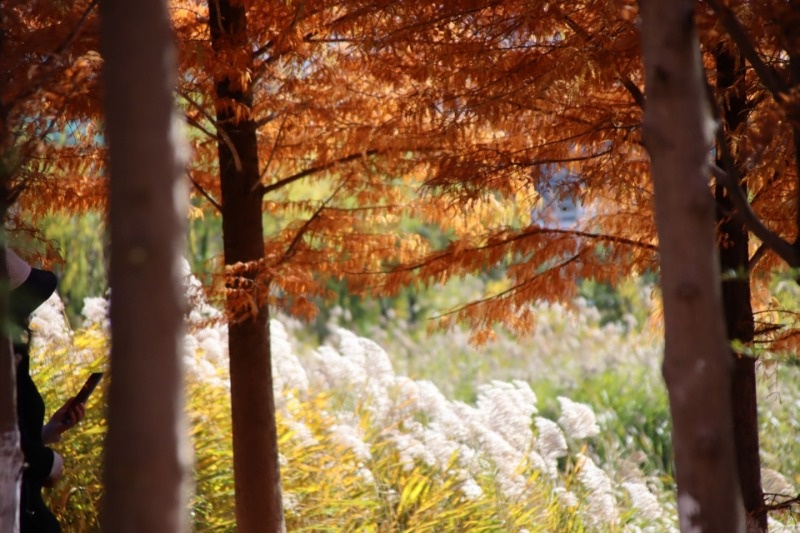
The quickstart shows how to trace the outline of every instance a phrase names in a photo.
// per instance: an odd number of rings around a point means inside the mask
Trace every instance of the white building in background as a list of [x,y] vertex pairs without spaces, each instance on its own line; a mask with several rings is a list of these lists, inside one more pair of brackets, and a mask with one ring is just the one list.
[[584,209],[578,197],[577,184],[579,177],[562,169],[554,173],[546,185],[539,187],[540,201],[536,208],[531,212],[532,223],[563,229],[575,228],[584,214]]

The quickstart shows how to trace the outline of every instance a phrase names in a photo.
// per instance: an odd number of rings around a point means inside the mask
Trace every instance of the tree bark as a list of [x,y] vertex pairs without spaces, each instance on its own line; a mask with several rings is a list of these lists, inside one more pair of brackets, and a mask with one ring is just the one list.
[[[10,73],[3,71],[0,75],[0,260],[0,319],[0,377],[0,532],[17,532],[19,527],[20,482],[24,463],[17,420],[15,363],[9,339],[5,335],[8,318],[8,279],[5,259],[2,253],[6,243],[3,229],[8,206],[10,175],[11,134],[8,122],[8,108],[2,99],[4,82],[10,78]],[[0,55],[5,50],[5,2],[0,0]]]
[[[249,112],[252,107],[252,85],[247,73],[252,72],[252,57],[247,30],[246,10],[243,4],[226,0],[209,1],[210,29],[213,50],[219,55],[243,53],[241,71],[217,75],[215,84],[217,100],[218,150],[221,185],[224,257],[226,266],[247,265],[228,277],[229,345],[236,513],[238,531],[245,533],[285,531],[281,494],[269,332],[268,328],[269,314],[266,298],[269,288],[265,282],[259,281],[258,271],[263,266],[264,254],[262,214],[262,189],[257,148],[256,126]],[[252,302],[252,312],[244,317],[236,316],[243,294]],[[246,110],[245,115],[236,116],[231,106],[219,105],[223,99],[234,102]]]
[[[761,470],[756,388],[756,362],[753,358],[730,350],[734,364],[731,395],[737,468],[745,511],[747,533],[767,533],[767,516],[763,509],[764,501],[761,480]],[[754,338],[754,324],[748,267],[749,259],[749,234],[746,228],[731,216],[735,206],[723,184],[718,183],[715,188],[715,198],[717,203],[718,243],[721,271],[723,275],[722,292],[728,341],[737,341],[745,345],[750,344]],[[717,84],[723,103],[723,123],[729,132],[734,132],[746,118],[747,108],[744,87],[744,58],[722,45],[715,53],[717,76]],[[729,172],[722,160],[718,156],[717,165]],[[740,185],[746,194],[747,186],[744,180]]]
[[[17,532],[19,527],[20,484],[24,460],[22,452],[17,417],[15,362],[10,342],[4,333],[8,319],[8,277],[5,259],[3,253],[6,243],[2,228],[0,231],[0,323],[3,327],[0,331],[0,532]],[[0,158],[0,195],[4,195],[8,178],[2,161]],[[5,221],[6,208],[4,202],[0,201],[0,221]]]
[[644,140],[650,155],[661,260],[661,278],[665,323],[665,351],[663,371],[669,395],[673,428],[680,525],[682,531],[734,533],[743,531],[744,519],[736,467],[730,399],[732,365],[725,333],[720,292],[719,263],[715,247],[714,206],[708,191],[710,150],[712,143],[713,124],[707,102],[698,41],[694,23],[694,2],[690,0],[642,0],[640,4],[647,103],[644,122]]
[[182,356],[184,303],[181,264],[188,193],[183,174],[187,155],[175,111],[173,88],[177,78],[177,58],[165,0],[105,0],[101,2],[103,69],[105,88],[106,131],[110,150],[111,295],[111,380],[109,396],[109,428],[105,446],[104,484],[105,488],[101,520],[103,531],[160,533],[188,531],[188,487],[186,480],[189,463],[188,432],[184,412]]

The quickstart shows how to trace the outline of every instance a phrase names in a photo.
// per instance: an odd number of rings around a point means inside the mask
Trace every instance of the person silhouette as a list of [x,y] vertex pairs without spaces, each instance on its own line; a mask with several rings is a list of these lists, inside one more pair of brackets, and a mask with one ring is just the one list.
[[31,267],[14,252],[6,248],[6,261],[9,285],[9,314],[8,327],[16,362],[17,408],[18,424],[25,465],[22,476],[20,500],[20,533],[57,533],[61,531],[59,522],[46,505],[42,497],[42,487],[51,486],[61,478],[64,466],[62,457],[46,445],[59,441],[62,433],[77,424],[85,415],[85,405],[73,404],[69,399],[44,425],[45,407],[43,399],[30,374],[30,350],[31,332],[28,327],[31,314],[55,292],[58,278],[52,272]]

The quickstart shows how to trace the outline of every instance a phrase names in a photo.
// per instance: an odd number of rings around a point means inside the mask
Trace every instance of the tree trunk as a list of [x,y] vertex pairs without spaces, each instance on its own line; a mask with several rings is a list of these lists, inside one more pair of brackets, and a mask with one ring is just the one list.
[[[756,363],[754,358],[731,351],[734,367],[731,392],[734,434],[737,467],[746,516],[746,530],[750,533],[767,533],[767,516],[763,509],[763,492],[761,484],[759,430],[757,412],[756,379]],[[722,283],[723,304],[728,339],[747,345],[754,340],[754,325],[748,267],[749,257],[749,235],[746,228],[730,216],[735,207],[723,184],[717,184],[715,188],[719,237],[718,242],[721,272],[725,276]],[[717,86],[722,97],[724,118],[724,124],[730,133],[735,131],[747,117],[746,95],[744,89],[744,59],[724,46],[715,51],[717,75]],[[722,160],[718,157],[717,164],[727,171]],[[741,182],[742,189],[747,192],[746,182]]]
[[720,293],[719,264],[715,248],[714,206],[708,189],[710,152],[713,125],[707,103],[698,41],[694,23],[694,2],[690,0],[642,0],[641,5],[642,37],[647,103],[644,124],[644,140],[650,155],[661,260],[661,278],[665,323],[665,351],[663,371],[669,395],[673,428],[680,525],[682,531],[735,533],[743,531],[744,519],[736,467],[730,399],[732,365],[725,333]]
[[[23,460],[17,419],[15,366],[10,341],[4,336],[5,326],[8,319],[8,297],[7,270],[4,256],[0,255],[0,296],[0,365],[0,532],[18,532],[20,486]],[[3,83],[10,78],[10,72],[0,71],[0,254],[5,246],[3,230],[9,197],[11,136],[8,121],[8,108],[2,98],[5,93]],[[0,55],[5,50],[5,2],[0,0]]]
[[[247,264],[229,276],[225,283],[228,288],[229,344],[236,514],[238,531],[244,533],[285,531],[281,494],[276,425],[268,325],[267,284],[257,279],[264,257],[262,214],[262,191],[257,149],[256,125],[249,113],[252,106],[252,87],[247,72],[252,72],[252,56],[247,31],[246,10],[243,4],[226,0],[209,1],[210,29],[213,50],[223,58],[240,53],[241,71],[216,75],[217,121],[220,137],[218,147],[222,202],[223,238],[225,265]],[[243,317],[237,315],[243,296],[252,302],[252,311]],[[223,99],[234,102],[246,110],[245,116],[236,116],[231,106],[219,104]]]
[[103,69],[105,88],[106,130],[110,147],[111,298],[111,380],[109,396],[109,428],[105,446],[104,482],[105,486],[101,523],[104,531],[161,533],[188,531],[188,486],[185,479],[189,464],[188,432],[184,412],[182,356],[184,303],[181,264],[188,199],[183,173],[187,155],[175,112],[173,88],[176,81],[177,61],[166,1],[160,0],[105,0],[101,2]]
[[[5,258],[3,253],[6,243],[3,231],[0,227],[0,324],[2,328],[0,332],[0,532],[17,532],[19,527],[20,484],[24,460],[22,452],[17,418],[15,362],[9,339],[2,333],[8,320],[8,278]],[[8,180],[2,158],[0,158],[0,193],[4,198]],[[5,203],[0,200],[0,221],[5,221],[6,208]]]

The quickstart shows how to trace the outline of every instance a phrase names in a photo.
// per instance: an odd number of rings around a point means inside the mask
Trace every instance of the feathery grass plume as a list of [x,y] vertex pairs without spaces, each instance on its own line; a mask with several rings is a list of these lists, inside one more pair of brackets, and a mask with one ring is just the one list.
[[33,340],[34,344],[45,344],[51,347],[58,346],[66,346],[71,342],[72,334],[72,330],[69,325],[63,303],[57,292],[54,292],[36,311],[31,318],[30,325],[31,330],[35,333]]
[[83,327],[98,326],[104,331],[108,331],[110,327],[109,316],[109,301],[101,297],[89,297],[84,300],[84,304],[81,313],[83,317]]
[[621,487],[625,488],[631,500],[633,506],[638,512],[640,519],[647,521],[657,521],[661,519],[664,514],[661,505],[656,497],[649,489],[645,483],[639,482],[623,482]]
[[558,423],[564,431],[567,438],[577,440],[584,439],[598,435],[600,431],[595,415],[591,407],[585,404],[573,401],[560,395],[557,399],[561,407],[561,415],[558,420]]
[[558,459],[567,455],[568,448],[565,436],[559,425],[548,419],[541,417],[536,417],[534,421],[538,432],[535,448],[537,455],[543,462],[543,466],[542,470],[547,473],[550,477],[555,478],[558,474]]
[[518,450],[524,451],[530,448],[533,438],[533,433],[531,429],[532,416],[538,412],[536,406],[536,397],[529,384],[520,380],[516,380],[511,383],[496,381],[478,387],[477,408],[484,418],[487,425],[502,436]]
[[584,503],[585,503],[584,517],[589,524],[596,527],[606,527],[619,523],[619,513],[614,493],[612,480],[591,458],[582,452],[577,459],[576,466],[578,479],[586,490]]

